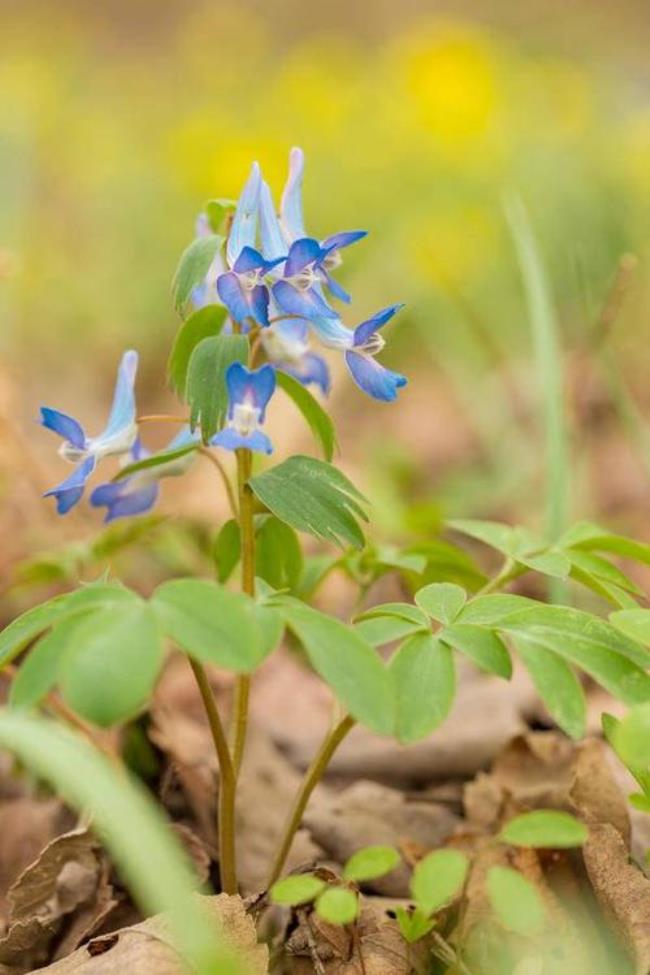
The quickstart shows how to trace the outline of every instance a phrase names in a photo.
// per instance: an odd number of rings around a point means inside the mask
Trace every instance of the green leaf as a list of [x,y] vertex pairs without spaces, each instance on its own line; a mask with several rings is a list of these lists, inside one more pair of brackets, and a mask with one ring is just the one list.
[[403,907],[398,905],[395,909],[397,921],[401,935],[408,944],[414,943],[427,935],[434,928],[434,921],[430,919],[420,911],[416,909],[410,911]]
[[236,208],[236,201],[224,198],[216,198],[207,202],[204,209],[210,226],[213,232],[217,234],[225,232],[227,218],[233,213]]
[[632,639],[644,644],[650,645],[650,610],[638,608],[633,610],[625,610],[612,613],[609,617],[611,624],[619,631]]
[[270,898],[273,903],[286,906],[295,906],[312,901],[326,886],[325,882],[312,874],[298,874],[286,877],[275,883],[270,890]]
[[409,547],[405,552],[423,556],[426,560],[426,565],[420,579],[412,584],[419,585],[437,581],[453,582],[473,591],[480,589],[486,582],[486,578],[469,554],[459,547],[448,542],[437,539],[436,540],[418,543]]
[[537,848],[550,848],[555,849],[581,846],[588,838],[588,828],[580,821],[568,813],[555,810],[535,810],[515,817],[509,821],[501,831],[500,838],[503,842],[518,846]]
[[447,522],[450,528],[454,530],[477,540],[495,549],[505,555],[512,556],[513,552],[517,547],[516,542],[515,530],[511,527],[502,523],[472,519],[454,519]]
[[302,576],[303,564],[302,550],[296,534],[292,528],[273,516],[262,516],[256,535],[256,569],[258,576],[275,589],[296,589]]
[[515,528],[495,522],[465,519],[467,520],[453,520],[448,523],[450,527],[486,544],[524,566],[540,573],[556,578],[565,579],[570,571],[570,561],[564,553],[556,548],[547,548],[543,541],[522,527]]
[[214,335],[203,339],[195,347],[191,355],[187,372],[186,397],[191,410],[190,425],[193,430],[200,422],[203,440],[206,444],[224,422],[228,404],[228,397],[225,377],[229,366],[235,362],[246,363],[248,355],[248,342],[245,335]]
[[82,739],[53,722],[16,712],[0,712],[0,746],[14,753],[30,770],[49,784],[64,801],[87,815],[92,821],[94,830],[105,844],[120,875],[144,915],[168,911],[173,940],[184,956],[201,975],[210,975],[216,971],[223,975],[242,975],[242,970],[225,957],[217,943],[218,934],[207,914],[197,910],[193,893],[197,884],[186,855],[171,830],[159,807],[135,778],[114,766]]
[[508,867],[494,866],[487,873],[487,891],[492,908],[505,928],[522,935],[529,935],[539,932],[544,922],[544,908],[536,889],[517,871]]
[[586,703],[583,688],[570,666],[547,648],[519,635],[515,639],[520,657],[548,711],[561,729],[572,738],[578,740],[584,736],[586,728]]
[[321,919],[331,924],[344,925],[351,923],[356,919],[359,909],[358,897],[351,891],[341,887],[331,886],[318,897],[316,904],[316,912]]
[[278,604],[288,626],[302,643],[313,667],[331,688],[353,717],[378,734],[391,735],[394,728],[394,707],[393,686],[388,672],[374,649],[352,628],[292,598],[284,597]]
[[189,655],[201,662],[210,663],[240,673],[251,672],[264,658],[263,636],[255,616],[255,603],[242,593],[232,592],[213,582],[196,579],[180,579],[163,583],[154,593],[152,603],[164,632]]
[[429,916],[448,904],[462,889],[468,869],[468,858],[458,851],[451,849],[440,849],[429,854],[416,865],[411,880],[411,894],[418,908],[425,916]]
[[422,610],[434,619],[443,624],[452,624],[465,604],[467,597],[466,591],[459,586],[448,583],[433,583],[419,590],[415,595],[415,602]]
[[394,602],[377,605],[366,610],[356,618],[360,622],[371,619],[389,617],[409,622],[418,627],[430,631],[430,625],[428,617],[420,608],[409,603]]
[[573,566],[582,572],[596,579],[636,594],[641,594],[639,587],[616,566],[603,557],[590,552],[575,550],[568,550],[567,555]]
[[185,306],[189,299],[194,288],[204,280],[217,253],[224,241],[223,237],[217,234],[195,238],[183,252],[179,261],[172,283],[172,290],[175,308],[180,312]]
[[235,519],[230,519],[221,528],[214,542],[213,553],[217,571],[218,581],[223,584],[229,579],[240,559],[241,546],[239,525]]
[[77,632],[81,626],[85,625],[87,613],[79,612],[62,618],[45,636],[40,638],[22,663],[10,688],[9,703],[18,708],[33,708],[56,686],[64,655],[75,645]]
[[226,309],[216,304],[211,304],[191,314],[183,323],[177,333],[168,362],[168,372],[169,378],[180,399],[185,399],[188,369],[191,356],[195,348],[203,339],[220,334],[226,319]]
[[377,845],[367,847],[356,852],[347,862],[344,867],[343,876],[345,880],[359,883],[375,879],[391,872],[402,860],[397,850],[389,846]]
[[116,609],[104,609],[87,614],[74,633],[74,643],[66,652],[59,678],[61,691],[66,701],[76,713],[101,726],[108,727],[132,716],[148,700],[163,663],[164,648],[154,613],[148,603],[138,602],[127,607]]
[[650,702],[633,708],[618,724],[613,730],[612,739],[615,749],[622,759],[630,768],[636,770],[632,773],[637,777],[637,770],[647,772],[650,767]]
[[[126,465],[114,476],[113,481],[118,481],[126,479],[143,470],[158,469],[156,477],[165,476],[174,476],[184,473],[189,464],[191,459],[189,455],[195,452],[199,446],[197,442],[170,450],[163,450],[131,464]],[[160,468],[167,468],[162,472]]]
[[362,548],[365,540],[357,519],[368,520],[359,502],[365,502],[364,498],[344,475],[328,463],[305,456],[297,455],[251,479],[248,483],[258,499],[279,519],[299,531],[310,533],[316,537],[342,545],[346,542],[358,548]]
[[376,617],[364,618],[355,624],[355,630],[372,646],[379,647],[422,630],[422,624],[414,623],[399,617],[387,616],[389,617]]
[[400,742],[407,744],[422,739],[440,725],[449,713],[455,693],[455,674],[452,650],[430,633],[418,633],[406,639],[390,661],[389,669],[394,683],[397,711],[396,735]]
[[459,623],[446,627],[439,635],[441,640],[455,649],[467,655],[479,667],[486,672],[509,680],[512,674],[512,664],[509,653],[502,640],[492,630],[476,625]]
[[458,622],[492,626],[496,626],[509,617],[526,608],[532,608],[545,605],[538,601],[514,594],[496,594],[475,597],[466,605],[459,615]]
[[3,666],[17,657],[33,639],[63,617],[84,608],[99,605],[111,605],[123,600],[127,601],[134,598],[133,594],[123,587],[113,584],[96,583],[79,588],[73,592],[54,597],[46,602],[29,610],[18,617],[0,633],[0,666]]
[[650,678],[642,668],[650,666],[650,651],[621,634],[606,622],[589,614],[566,607],[541,605],[505,617],[498,625],[499,629],[515,636],[520,635],[577,665],[613,694],[628,704],[639,703],[650,698]]
[[644,564],[650,565],[650,545],[610,532],[595,524],[585,521],[577,524],[567,531],[558,542],[558,546],[565,548],[578,548],[588,551],[610,552],[625,558]]
[[325,460],[331,461],[336,447],[336,433],[332,420],[308,389],[290,375],[278,370],[276,374],[278,386],[291,398],[310,428],[316,442],[320,445]]

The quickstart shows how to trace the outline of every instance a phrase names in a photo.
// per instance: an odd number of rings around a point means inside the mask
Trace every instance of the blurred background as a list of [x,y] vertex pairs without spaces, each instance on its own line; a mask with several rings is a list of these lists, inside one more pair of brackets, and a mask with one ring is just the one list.
[[[548,373],[543,377],[504,203],[518,193],[527,208],[547,277],[560,345],[566,519],[591,516],[650,538],[650,475],[647,302],[650,199],[650,9],[644,0],[608,4],[589,0],[423,2],[419,0],[305,3],[144,0],[0,3],[0,492],[5,582],[17,561],[62,539],[84,540],[97,528],[98,514],[82,508],[61,522],[39,494],[67,474],[52,437],[34,423],[41,402],[59,406],[100,429],[122,348],[134,345],[142,354],[139,395],[142,410],[177,409],[165,385],[165,360],[178,324],[170,299],[170,278],[206,199],[237,194],[254,157],[279,195],[291,145],[303,145],[308,159],[305,194],[308,229],[316,236],[359,226],[371,233],[347,258],[340,278],[354,296],[352,325],[383,305],[404,300],[408,306],[392,327],[383,361],[407,373],[411,382],[393,407],[370,402],[338,370],[331,404],[339,426],[343,465],[373,499],[375,530],[396,541],[415,530],[434,531],[445,516],[502,517],[541,527],[548,502]],[[165,485],[162,509],[209,517],[221,514],[211,473],[197,470],[184,485]],[[290,407],[279,404],[273,418],[280,457],[309,443]]]

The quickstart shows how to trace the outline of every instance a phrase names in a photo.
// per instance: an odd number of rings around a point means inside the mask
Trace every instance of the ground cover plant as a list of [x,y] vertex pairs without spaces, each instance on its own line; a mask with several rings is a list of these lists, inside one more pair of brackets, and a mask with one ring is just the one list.
[[[108,574],[55,596],[20,615],[0,634],[0,662],[11,677],[8,706],[0,715],[0,742],[35,776],[83,813],[84,857],[99,837],[142,915],[165,912],[174,955],[134,957],[128,925],[115,937],[106,904],[66,942],[60,924],[83,900],[66,910],[60,872],[43,864],[47,924],[20,914],[20,903],[34,894],[33,877],[23,874],[10,895],[12,912],[0,959],[14,973],[50,960],[54,940],[81,951],[71,963],[86,966],[140,964],[140,971],[177,970],[181,957],[198,972],[264,971],[485,973],[489,972],[640,971],[648,947],[601,877],[613,865],[597,858],[609,838],[645,911],[650,908],[648,883],[611,836],[611,813],[585,788],[590,779],[612,790],[601,758],[579,744],[590,724],[587,681],[634,711],[620,724],[606,717],[606,731],[644,790],[634,805],[648,810],[646,758],[630,746],[643,738],[650,698],[650,628],[641,590],[617,560],[650,565],[650,547],[586,521],[564,528],[564,452],[556,383],[549,379],[546,422],[549,486],[545,533],[484,520],[452,520],[441,537],[425,537],[403,548],[365,540],[372,505],[334,462],[337,431],[323,403],[331,381],[321,345],[342,356],[350,380],[382,413],[398,396],[407,378],[383,364],[385,330],[398,326],[401,303],[390,304],[360,322],[336,274],[349,246],[363,247],[364,230],[336,231],[321,240],[310,236],[302,210],[303,152],[293,148],[279,208],[255,163],[237,201],[210,199],[173,277],[173,302],[182,319],[169,359],[168,377],[182,404],[174,414],[149,414],[136,408],[137,351],[127,349],[118,365],[114,397],[103,432],[91,437],[80,419],[46,405],[41,424],[60,439],[60,454],[73,472],[46,493],[61,516],[87,501],[110,522],[151,513],[167,478],[191,475],[192,465],[206,463],[232,514],[211,533],[214,578],[180,575],[143,592]],[[345,739],[357,727],[406,747],[424,741],[449,718],[465,663],[503,682],[513,677],[513,661],[529,678],[555,736],[521,740],[466,797],[466,830],[449,828],[439,840],[406,840],[398,828],[387,843],[357,836],[335,855],[289,862],[315,793]],[[257,884],[242,881],[238,816],[250,815],[241,786],[249,741],[251,691],[261,666],[283,646],[328,688],[335,703],[331,724],[287,802],[274,807],[262,773],[254,801],[273,818],[273,844]],[[174,814],[176,782],[162,781],[146,727],[158,684],[179,661],[194,678],[215,758],[205,786],[186,761],[181,783],[211,841],[171,829],[161,806]],[[536,331],[540,365],[553,377],[557,352],[543,273],[524,206],[514,198],[507,207]],[[284,455],[281,442],[272,442],[264,422],[282,395],[290,400],[313,436],[315,454]],[[356,610],[346,621],[319,608],[319,591],[338,572],[357,590]],[[609,921],[578,901],[580,871],[609,897]],[[524,788],[544,764],[567,767],[563,788]],[[608,614],[577,608],[571,602],[576,587],[599,597]],[[398,586],[400,598],[368,603],[368,592],[382,579]],[[146,436],[155,424],[170,428],[168,447],[149,453]],[[233,676],[226,709],[211,677],[212,668]],[[119,458],[119,471],[106,480],[107,458]],[[203,901],[193,891],[211,887],[222,892]],[[69,955],[60,950],[53,970],[64,971]],[[279,709],[297,706],[289,687]],[[528,593],[512,589],[522,579],[534,580]],[[165,747],[174,752],[173,733],[168,728]]]

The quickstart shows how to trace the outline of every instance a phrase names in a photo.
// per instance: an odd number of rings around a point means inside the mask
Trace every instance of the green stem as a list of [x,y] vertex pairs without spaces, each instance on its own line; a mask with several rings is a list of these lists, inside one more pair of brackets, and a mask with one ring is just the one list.
[[[241,540],[241,584],[243,592],[252,597],[255,595],[255,545],[254,522],[254,496],[248,484],[252,468],[252,455],[250,450],[238,449],[237,454],[238,498],[239,521]],[[235,777],[237,777],[240,769],[244,751],[247,730],[250,689],[250,675],[244,674],[238,677],[236,681],[233,709],[233,737],[232,752]]]
[[203,702],[218,759],[220,772],[218,823],[219,862],[222,890],[228,894],[237,894],[235,838],[235,794],[236,780],[226,737],[206,672],[202,665],[189,657],[190,662]]
[[295,835],[300,825],[311,794],[323,775],[334,753],[342,741],[355,724],[355,719],[348,715],[338,722],[327,735],[312,762],[297,794],[287,819],[281,842],[270,872],[267,887],[271,887],[281,875]]
[[518,565],[513,558],[507,557],[498,573],[491,579],[476,593],[475,598],[493,593],[503,588],[506,584],[522,575],[525,569]]

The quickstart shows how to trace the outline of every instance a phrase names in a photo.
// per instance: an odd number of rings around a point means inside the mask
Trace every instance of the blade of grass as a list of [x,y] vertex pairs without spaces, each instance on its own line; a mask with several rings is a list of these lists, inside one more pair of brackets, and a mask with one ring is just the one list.
[[[512,236],[524,287],[539,386],[543,399],[542,405],[544,424],[546,484],[545,489],[545,535],[551,543],[567,528],[570,493],[570,466],[564,390],[562,355],[558,322],[547,277],[526,209],[520,197],[513,195],[507,199],[505,205],[506,215]],[[557,579],[550,582],[550,594],[554,600],[563,600],[566,595],[566,586]]]

